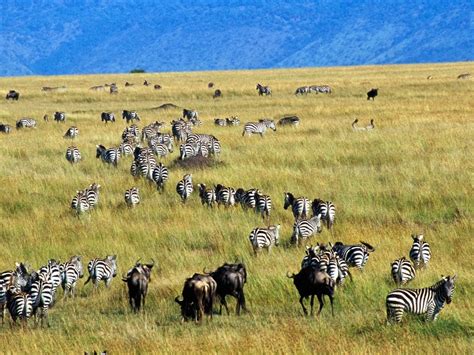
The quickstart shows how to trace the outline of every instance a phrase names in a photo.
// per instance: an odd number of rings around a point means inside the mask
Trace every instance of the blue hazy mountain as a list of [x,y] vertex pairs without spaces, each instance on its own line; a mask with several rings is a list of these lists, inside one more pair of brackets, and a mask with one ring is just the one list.
[[227,69],[240,69],[371,64],[435,62],[472,60],[474,55],[474,1],[380,1],[376,0],[342,1],[283,1],[277,0],[231,1],[121,1],[117,0],[73,1],[14,0],[0,2],[0,75],[56,74],[126,72],[134,68],[142,68],[149,72]]

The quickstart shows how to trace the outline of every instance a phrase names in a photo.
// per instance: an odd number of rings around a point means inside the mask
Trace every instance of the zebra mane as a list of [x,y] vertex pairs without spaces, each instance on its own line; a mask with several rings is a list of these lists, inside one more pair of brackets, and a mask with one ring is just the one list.
[[449,277],[441,277],[443,278],[431,286],[429,288],[434,291],[438,290],[439,288],[447,282]]

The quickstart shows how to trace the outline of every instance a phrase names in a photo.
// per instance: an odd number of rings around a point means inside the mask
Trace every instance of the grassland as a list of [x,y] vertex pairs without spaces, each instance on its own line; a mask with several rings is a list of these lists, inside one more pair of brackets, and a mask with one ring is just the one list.
[[[4,78],[0,79],[0,94],[14,88],[22,94],[19,102],[0,102],[0,122],[12,124],[22,116],[38,119],[38,129],[17,131],[0,138],[0,270],[11,268],[15,261],[26,261],[38,268],[49,258],[65,259],[79,253],[86,259],[117,253],[120,275],[139,258],[154,258],[160,266],[153,273],[145,314],[133,315],[127,304],[125,286],[117,276],[110,289],[93,294],[91,285],[79,284],[79,298],[58,303],[50,312],[50,329],[0,327],[0,352],[24,353],[29,352],[68,353],[107,349],[109,353],[150,352],[269,352],[292,353],[310,352],[391,353],[469,353],[473,347],[474,314],[472,305],[473,227],[474,83],[470,80],[455,80],[459,73],[474,70],[473,63],[309,69],[291,70]],[[168,102],[198,110],[204,123],[196,132],[213,133],[223,142],[222,165],[211,169],[192,171],[195,183],[218,183],[238,187],[259,187],[272,196],[275,207],[270,221],[282,224],[282,244],[269,255],[253,256],[247,236],[253,227],[263,225],[260,217],[239,208],[212,210],[202,207],[196,193],[186,205],[181,205],[174,186],[186,171],[171,169],[167,191],[161,195],[143,180],[135,182],[129,173],[131,158],[123,159],[116,170],[95,159],[95,144],[118,145],[125,124],[122,120],[106,126],[100,123],[100,112],[110,110],[119,115],[122,109],[138,110],[145,124],[155,120],[169,121],[181,115],[179,110],[160,111],[152,108]],[[292,281],[285,277],[286,271],[297,271],[305,251],[288,245],[293,221],[291,212],[283,210],[283,191],[331,200],[337,205],[337,219],[333,232],[325,231],[311,242],[341,241],[349,243],[365,240],[376,247],[363,273],[354,271],[354,281],[337,291],[334,319],[326,308],[319,319],[303,317]],[[412,316],[399,326],[385,326],[385,296],[394,286],[389,276],[390,262],[408,253],[413,232],[423,232],[434,252],[430,267],[419,274],[410,287],[428,287],[443,275],[457,273],[458,281],[453,303],[443,310],[437,323],[427,324]],[[204,325],[181,324],[178,306],[172,300],[180,293],[184,279],[205,267],[211,268],[238,258],[245,262],[250,276],[246,288],[249,312],[242,316],[218,316]],[[260,137],[241,138],[241,127],[214,127],[212,118],[238,115],[243,122],[294,113],[303,119],[299,129],[284,128]],[[94,181],[102,185],[100,207],[78,219],[68,209],[73,194]],[[69,142],[61,138],[69,125],[77,125],[81,133],[75,143],[83,154],[83,162],[73,167],[63,158]],[[333,95],[293,96],[296,86],[327,83],[335,89]],[[123,206],[123,192],[135,184],[141,189],[142,204],[132,211]],[[116,81],[121,89],[117,96],[87,90],[90,86]],[[364,124],[375,118],[376,129],[372,132],[352,132],[351,123],[356,116]],[[40,118],[55,111],[67,112],[67,124],[46,123]],[[258,97],[254,87],[259,82],[272,86],[273,97]],[[213,100],[207,82],[212,81],[223,91],[223,99]],[[41,86],[67,86],[66,93],[42,93]],[[364,93],[372,87],[379,87],[379,97],[368,103]],[[160,91],[140,85],[144,79],[164,86]],[[127,81],[138,84],[127,89],[122,85]],[[170,165],[176,153],[164,163]]]

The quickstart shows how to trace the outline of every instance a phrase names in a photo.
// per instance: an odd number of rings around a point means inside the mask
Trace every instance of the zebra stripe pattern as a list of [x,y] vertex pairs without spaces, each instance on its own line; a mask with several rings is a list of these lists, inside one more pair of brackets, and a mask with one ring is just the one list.
[[242,136],[254,134],[260,134],[261,138],[263,135],[266,131],[268,127],[269,128],[276,132],[276,127],[274,121],[272,120],[262,120],[264,121],[254,122],[249,122],[244,125],[244,129],[242,135]]
[[215,186],[215,190],[216,200],[218,204],[219,205],[230,206],[234,206],[235,204],[235,191],[233,188],[229,187],[224,187],[223,185],[219,184]]
[[319,93],[331,94],[332,92],[332,91],[331,87],[327,85],[322,85],[320,86],[316,85],[312,85],[314,86],[310,86],[309,89],[310,92]]
[[119,148],[121,155],[126,156],[133,155],[134,150],[134,146],[130,143],[126,142],[122,142],[119,147]]
[[75,210],[79,214],[88,211],[91,207],[89,203],[87,198],[87,194],[83,191],[77,191],[75,196],[73,198],[71,204],[71,208]]
[[33,309],[33,313],[35,316],[39,308],[40,314],[41,325],[43,325],[44,321],[48,322],[48,310],[54,303],[55,293],[55,289],[51,281],[45,281],[40,279],[32,284],[31,289],[29,295],[31,299]]
[[190,143],[180,144],[180,160],[184,160],[198,155],[199,151],[194,147],[196,146]]
[[415,278],[415,269],[409,260],[404,257],[400,258],[391,263],[391,271],[392,277],[394,281],[397,285],[403,285]]
[[27,321],[31,316],[33,312],[33,305],[31,297],[27,293],[19,291],[11,290],[7,290],[6,295],[7,307],[14,322],[19,318],[22,321]]
[[155,155],[160,158],[165,157],[170,153],[173,152],[173,148],[171,142],[168,142],[168,144],[159,143],[154,145],[151,145],[150,147]]
[[42,280],[46,282],[51,282],[52,285],[55,291],[57,288],[61,283],[61,278],[62,280],[61,274],[62,274],[60,265],[56,260],[52,259],[50,259],[47,264],[39,269],[37,273],[40,280]]
[[412,235],[413,240],[413,244],[410,251],[409,255],[415,266],[415,268],[423,268],[427,265],[431,258],[431,253],[430,246],[427,242],[423,240],[425,236],[421,235]]
[[3,133],[7,134],[11,133],[12,129],[12,127],[10,125],[6,124],[0,124],[0,132]]
[[97,145],[96,148],[96,158],[101,158],[101,159],[104,163],[113,164],[116,168],[117,166],[121,156],[120,149],[118,148],[111,148],[107,149],[105,146],[101,145]]
[[369,254],[375,250],[370,244],[363,242],[359,245],[345,245],[340,242],[336,242],[332,249],[339,255],[339,257],[346,261],[349,267],[356,267],[362,271],[368,260]]
[[191,174],[187,174],[185,175],[184,175],[182,180],[179,181],[176,187],[176,190],[178,194],[181,198],[183,203],[187,200],[193,191],[192,175]]
[[64,135],[63,137],[66,138],[72,139],[76,138],[79,134],[79,129],[77,127],[73,126],[69,128],[68,129]]
[[58,122],[56,123],[63,122],[63,124],[66,120],[66,116],[64,112],[55,112],[54,115],[54,121]]
[[261,214],[264,219],[266,218],[269,219],[271,210],[272,208],[272,202],[270,196],[261,194],[257,192],[255,196],[256,198],[256,212]]
[[168,179],[168,170],[166,166],[165,166],[160,162],[154,169],[152,173],[152,178],[155,183],[156,183],[158,191],[162,191],[164,190],[164,186],[166,182]]
[[216,201],[216,194],[215,189],[211,188],[206,188],[206,184],[198,184],[199,190],[199,195],[201,199],[202,205],[206,205],[211,208]]
[[133,187],[130,189],[126,190],[124,195],[125,201],[126,204],[130,207],[134,207],[134,206],[139,204],[140,201],[139,190],[137,187]]
[[435,321],[446,303],[449,304],[451,303],[455,288],[456,274],[452,277],[448,276],[443,278],[439,281],[430,287],[419,289],[397,289],[389,293],[386,299],[387,318],[388,322],[401,322],[404,313],[406,312],[419,315],[424,314],[427,321]]
[[304,87],[300,87],[296,89],[295,94],[296,95],[304,95],[308,94],[310,90],[308,86],[302,86]]
[[304,197],[295,198],[293,194],[289,192],[285,192],[284,201],[284,209],[287,210],[290,205],[294,216],[296,220],[301,218],[305,219],[308,217],[310,209],[310,202],[308,198]]
[[81,154],[78,148],[74,146],[71,146],[67,148],[66,154],[65,156],[67,160],[68,161],[72,164],[79,162],[82,159]]
[[259,193],[259,190],[254,188],[246,191],[241,188],[237,189],[237,190],[235,194],[235,198],[237,202],[239,202],[244,209],[255,209],[256,207],[256,194]]
[[115,114],[112,112],[102,112],[101,115],[101,122],[105,122],[107,124],[109,122],[115,122]]
[[131,166],[131,172],[132,176],[136,176],[140,175],[144,177],[150,181],[154,181],[153,176],[153,172],[157,165],[156,160],[151,149],[149,148],[140,148],[136,147],[134,151],[134,160]]
[[295,221],[293,228],[293,233],[291,239],[291,243],[298,245],[306,239],[312,236],[317,233],[321,233],[321,217],[322,216],[318,215],[306,220],[303,219]]
[[116,276],[117,268],[117,255],[112,255],[107,257],[104,259],[98,259],[98,258],[91,260],[88,264],[88,268],[89,276],[85,283],[86,285],[91,279],[95,289],[98,287],[98,283],[103,280],[106,286],[109,287],[111,280]]
[[17,129],[24,128],[36,128],[37,123],[36,120],[29,118],[22,118],[16,122],[16,127]]
[[132,111],[124,110],[122,112],[122,119],[125,119],[127,124],[131,121],[136,120],[136,121],[140,121],[140,117],[138,115],[136,111]]
[[321,215],[321,219],[325,221],[326,223],[327,228],[330,229],[334,223],[336,211],[334,204],[330,201],[323,201],[319,199],[315,199],[312,204],[313,215]]
[[269,252],[273,245],[278,246],[279,242],[280,225],[273,225],[266,228],[254,228],[249,235],[249,239],[252,246],[255,254],[261,249],[266,248]]
[[75,292],[75,289],[78,279],[83,277],[83,271],[82,256],[72,256],[70,260],[62,264],[61,285],[64,291],[64,296],[65,298],[68,294],[74,296]]
[[172,133],[174,138],[178,141],[182,142],[186,141],[188,135],[192,133],[192,125],[189,123],[181,119],[178,119],[180,120],[170,122],[172,123]]
[[258,90],[259,97],[260,96],[264,96],[263,95],[267,96],[272,94],[271,88],[268,86],[264,86],[259,83],[256,86],[256,90]]

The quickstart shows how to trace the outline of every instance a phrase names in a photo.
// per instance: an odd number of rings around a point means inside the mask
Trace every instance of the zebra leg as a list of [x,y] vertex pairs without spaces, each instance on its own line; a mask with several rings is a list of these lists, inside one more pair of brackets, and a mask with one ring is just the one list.
[[304,298],[305,297],[301,296],[299,302],[301,305],[305,316],[306,315],[307,317],[308,313],[306,307],[305,307],[303,302]]

